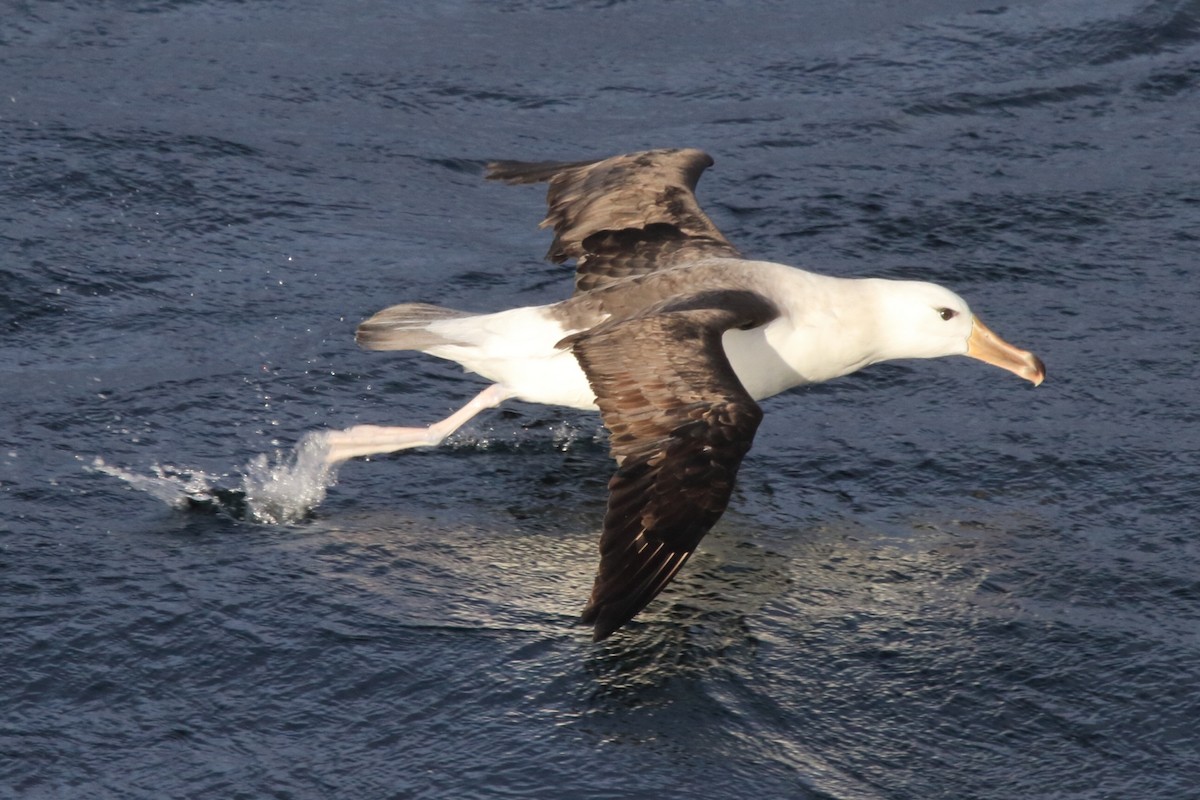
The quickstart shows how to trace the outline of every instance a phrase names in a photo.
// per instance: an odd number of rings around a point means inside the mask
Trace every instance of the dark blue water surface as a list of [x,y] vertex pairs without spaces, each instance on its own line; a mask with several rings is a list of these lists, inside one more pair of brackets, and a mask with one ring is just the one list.
[[[1130,0],[835,2],[472,0],[429,2],[6,2],[0,31],[0,796],[27,798],[1199,798],[1200,762],[1200,2]],[[518,403],[480,417],[443,448],[351,463],[308,517],[288,525],[259,522],[236,503],[243,475],[314,429],[366,423],[427,424],[464,402],[482,383],[426,356],[356,350],[354,324],[395,301],[429,301],[480,311],[548,302],[569,292],[570,272],[543,262],[542,190],[482,183],[488,158],[580,159],[654,146],[702,146],[718,158],[699,195],[718,223],[746,253],[834,274],[929,278],[959,290],[997,333],[1045,358],[1050,377],[1040,389],[968,359],[894,364],[772,399],[730,510],[677,580],[628,630],[597,646],[573,622],[589,591],[611,460],[596,417]],[[224,499],[186,506],[218,487]]]

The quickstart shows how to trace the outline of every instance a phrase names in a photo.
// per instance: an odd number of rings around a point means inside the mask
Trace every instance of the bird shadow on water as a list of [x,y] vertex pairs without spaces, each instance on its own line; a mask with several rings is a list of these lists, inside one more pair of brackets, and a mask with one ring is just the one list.
[[619,712],[632,708],[652,708],[698,692],[706,696],[708,681],[748,668],[755,660],[760,640],[751,621],[762,614],[765,606],[786,589],[790,580],[787,557],[750,543],[733,531],[717,531],[711,537],[710,547],[695,554],[689,572],[675,581],[669,591],[675,600],[645,621],[635,620],[628,628],[595,647],[581,667],[591,680],[586,702],[592,713]]
[[310,516],[313,509],[323,501],[329,488],[336,483],[338,464],[330,464],[326,459],[328,448],[324,431],[306,434],[289,452],[277,451],[273,458],[261,453],[244,465],[238,475],[214,475],[201,470],[154,464],[149,474],[141,474],[109,464],[97,456],[89,466],[91,471],[117,478],[132,488],[150,495],[177,509],[223,516],[236,520],[275,525],[295,524]]

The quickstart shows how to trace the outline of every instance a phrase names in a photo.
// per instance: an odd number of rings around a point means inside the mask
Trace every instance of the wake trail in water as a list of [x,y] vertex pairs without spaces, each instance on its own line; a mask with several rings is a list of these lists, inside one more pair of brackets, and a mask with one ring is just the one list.
[[337,465],[327,462],[328,446],[326,432],[318,431],[306,435],[287,453],[277,451],[273,460],[266,454],[258,454],[241,469],[240,482],[232,486],[222,485],[229,475],[212,475],[203,471],[156,464],[151,466],[151,474],[140,474],[111,465],[98,456],[90,466],[92,470],[120,479],[133,488],[146,493],[176,508],[224,513],[232,517],[267,524],[293,524],[302,520],[325,499],[328,488],[336,483]]

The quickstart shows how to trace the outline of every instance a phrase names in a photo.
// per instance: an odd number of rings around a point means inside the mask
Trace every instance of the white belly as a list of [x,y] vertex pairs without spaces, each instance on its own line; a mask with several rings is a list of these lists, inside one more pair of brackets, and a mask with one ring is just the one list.
[[[428,329],[454,342],[427,348],[426,353],[458,362],[466,369],[507,387],[514,397],[530,402],[596,410],[595,396],[573,353],[554,346],[570,333],[538,307],[524,307],[497,313],[433,322]],[[754,400],[769,397],[801,384],[824,381],[863,366],[843,364],[836,358],[821,357],[839,349],[839,344],[797,329],[782,316],[765,326],[749,330],[729,330],[723,336],[723,345],[736,375]]]
[[536,307],[525,307],[492,314],[448,320],[430,325],[430,329],[462,344],[439,345],[425,351],[433,355],[455,361],[468,370],[505,386],[516,398],[535,403],[596,410],[595,396],[572,351],[559,349],[554,346],[570,333]]
[[506,361],[495,361],[472,370],[508,387],[517,398],[528,402],[591,410],[597,410],[594,394],[583,371],[571,351],[556,351],[554,356]]
[[[524,346],[507,339],[503,348],[488,348],[483,352],[461,352],[454,359],[467,369],[506,386],[520,399],[530,402],[596,410],[595,396],[585,374],[570,350],[558,350],[552,346],[568,334],[555,325],[546,337],[526,340]],[[756,400],[772,396],[795,386],[811,381],[796,371],[780,357],[775,338],[783,335],[780,328],[767,327],[747,331],[733,330],[724,334],[723,343],[732,367],[749,394]]]

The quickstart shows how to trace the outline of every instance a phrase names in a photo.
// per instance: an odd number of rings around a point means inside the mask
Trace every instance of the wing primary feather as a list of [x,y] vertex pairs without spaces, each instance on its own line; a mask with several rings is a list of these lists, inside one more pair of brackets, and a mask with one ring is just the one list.
[[547,215],[541,226],[553,228],[555,236],[546,257],[554,263],[576,260],[576,293],[583,293],[635,275],[641,275],[705,258],[741,256],[699,206],[694,191],[701,174],[714,162],[706,152],[694,149],[661,149],[623,155],[595,161],[559,162],[492,161],[487,167],[486,178],[512,184],[547,182]]

